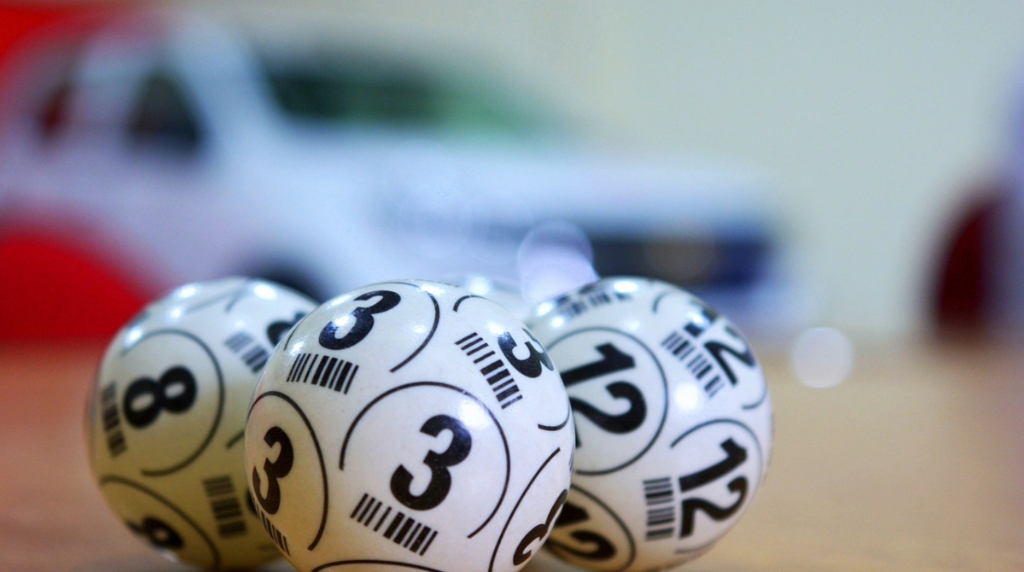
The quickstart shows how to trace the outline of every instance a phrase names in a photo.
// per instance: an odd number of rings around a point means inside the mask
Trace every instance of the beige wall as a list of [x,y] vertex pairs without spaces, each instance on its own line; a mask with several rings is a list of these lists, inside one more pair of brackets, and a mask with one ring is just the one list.
[[1004,149],[1009,86],[1015,72],[1024,69],[1024,3],[996,1],[868,2],[573,2],[562,0],[533,0],[515,3],[379,1],[303,3],[303,11],[245,4],[247,11],[281,20],[314,18],[338,35],[356,41],[470,53],[551,96],[558,104],[575,110],[595,139],[620,147],[684,157],[701,156],[730,159],[758,169],[776,183],[771,192],[802,262],[801,276],[816,287],[823,303],[819,322],[868,336],[913,333],[925,325],[924,293],[934,250],[966,184],[989,171]]

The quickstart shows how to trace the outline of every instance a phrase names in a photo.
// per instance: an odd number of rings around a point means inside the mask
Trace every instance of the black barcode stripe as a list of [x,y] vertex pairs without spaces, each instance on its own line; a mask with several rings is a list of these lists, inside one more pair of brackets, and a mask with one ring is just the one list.
[[496,354],[495,353],[494,351],[490,351],[485,354],[482,355],[474,360],[474,364],[478,363]]
[[358,365],[354,366],[346,383],[344,389],[344,393],[347,394],[350,386],[355,377],[359,367]]
[[420,551],[419,553],[421,556],[425,554],[437,535],[437,530],[433,530],[429,538],[426,543]]
[[481,374],[485,376],[489,374],[493,371],[503,366],[503,362],[501,360],[497,360],[480,369]]
[[410,544],[423,526],[420,522],[416,522],[409,534],[406,538],[404,543],[402,543],[403,548],[408,548]]
[[412,526],[415,522],[412,518],[407,518],[393,540],[395,543],[400,545]]
[[509,371],[507,369],[503,369],[495,374],[487,378],[488,383],[493,386],[496,382],[510,375]]
[[486,342],[482,342],[482,344],[475,347],[471,350],[467,351],[466,354],[467,356],[471,356],[476,353],[490,346]]
[[721,389],[722,385],[722,380],[720,375],[715,375],[704,387],[705,391],[712,397]]
[[375,533],[379,529],[390,513],[392,509],[388,506],[385,511],[382,515],[374,529]]
[[509,377],[508,380],[500,384],[493,387],[493,389],[496,393],[500,391],[509,385],[514,383],[514,378]]
[[409,547],[410,550],[414,552],[418,552],[421,546],[427,537],[432,531],[431,527],[424,526],[419,533],[416,539]]
[[390,540],[394,534],[396,530],[405,518],[405,514],[398,512],[395,516],[391,523],[384,534],[384,537]]
[[503,403],[501,403],[501,408],[504,409],[516,402],[521,400],[522,399],[522,395],[518,393],[515,397]]
[[667,524],[674,521],[674,507],[667,507],[665,508],[648,510],[647,522],[648,526],[653,526],[661,524]]
[[357,514],[364,505],[369,497],[370,498],[368,494],[364,493],[360,501],[349,517],[355,519]]
[[465,342],[478,335],[476,332],[474,332],[455,342],[456,345],[460,345],[464,342]]
[[351,380],[350,375],[354,378],[355,370],[353,368],[353,364],[349,362],[345,362],[340,369],[336,380],[334,389],[337,391],[344,390],[347,394],[348,386]]

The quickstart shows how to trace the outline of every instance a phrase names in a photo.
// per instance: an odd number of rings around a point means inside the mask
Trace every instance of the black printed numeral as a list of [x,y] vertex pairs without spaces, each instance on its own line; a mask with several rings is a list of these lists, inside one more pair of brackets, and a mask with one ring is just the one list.
[[[703,352],[698,350],[699,339],[720,317],[716,310],[695,299],[693,303],[699,311],[692,315],[689,321],[682,326],[681,331],[673,331],[662,341],[661,346],[666,349],[678,360],[686,363],[686,367],[702,385],[708,397],[713,397],[724,385],[723,374],[732,386],[737,386],[739,379],[726,356],[730,356],[749,368],[756,367],[755,359],[749,347],[736,330],[727,324],[723,330],[739,344],[735,347],[721,341],[711,340],[703,343]],[[717,364],[720,371],[715,371],[712,360]]]
[[[437,535],[437,530],[413,519],[401,512],[393,509],[374,497],[364,494],[360,501],[350,515],[351,518],[376,532],[381,532],[385,538],[421,556],[425,554]],[[384,522],[390,523],[384,528]]]
[[197,384],[191,372],[186,367],[176,366],[165,371],[158,380],[147,378],[139,378],[132,382],[126,390],[123,401],[124,416],[128,423],[138,429],[144,428],[156,421],[162,411],[179,414],[191,408],[197,396]]
[[565,502],[569,491],[564,489],[556,499],[550,510],[545,523],[537,525],[530,530],[522,539],[518,545],[513,557],[513,565],[518,566],[528,561],[532,555],[532,551],[528,549],[529,545],[535,541],[539,544],[550,531],[555,520],[556,515]]
[[[739,495],[732,505],[721,507],[701,498],[690,498],[682,501],[682,523],[679,538],[686,538],[694,532],[696,512],[703,512],[711,519],[717,521],[725,520],[735,514],[741,507],[748,491],[748,481],[744,476],[737,476],[726,485],[728,490]],[[712,466],[692,474],[680,477],[678,481],[680,492],[684,493],[722,478],[743,464],[747,458],[747,451],[730,438],[720,444],[721,449],[726,453],[726,458]]]
[[[574,530],[568,535],[583,547],[571,547],[553,538],[547,539],[547,544],[556,552],[563,552],[584,559],[594,561],[606,561],[615,557],[617,551],[612,543],[604,536],[594,531],[584,529],[582,530]],[[563,507],[562,511],[555,523],[555,528],[572,527],[590,521],[590,516],[586,509],[567,501]],[[589,550],[584,548],[589,546]]]
[[513,352],[517,344],[508,331],[498,337],[498,345],[506,359],[519,373],[529,378],[538,378],[543,372],[543,367],[552,372],[554,366],[549,356],[536,339],[529,331],[524,330],[531,340],[524,343],[528,353],[525,359],[518,359]]
[[420,431],[425,434],[436,437],[443,431],[450,431],[452,436],[448,447],[441,453],[429,451],[422,462],[431,469],[431,479],[421,494],[411,493],[413,475],[401,464],[392,475],[390,486],[395,499],[410,509],[422,511],[429,510],[441,504],[450,492],[452,481],[448,468],[461,463],[469,455],[472,444],[471,434],[462,422],[447,415],[437,415],[425,421]]
[[[349,348],[361,342],[371,331],[375,322],[374,315],[382,313],[392,309],[400,303],[401,297],[396,292],[385,290],[379,290],[363,294],[353,299],[359,301],[368,301],[377,297],[379,299],[371,306],[354,308],[344,319],[333,320],[324,326],[319,337],[319,344],[327,349],[338,350]],[[347,334],[340,338],[336,337],[339,330],[337,322],[346,320],[355,320]]]
[[100,405],[102,413],[102,421],[105,434],[107,447],[111,457],[116,457],[127,450],[127,446],[123,432],[121,428],[121,420],[117,405],[116,392],[116,385],[113,383],[104,388],[101,393]]
[[268,325],[266,332],[267,338],[271,346],[276,346],[288,331],[304,317],[306,313],[300,312],[296,312],[292,321],[282,320],[276,321]]
[[484,376],[503,410],[523,398],[519,389],[505,364],[490,346],[480,335],[474,332],[455,342],[476,365],[485,362],[479,371]]
[[753,368],[755,365],[755,359],[749,347],[743,340],[740,334],[730,327],[726,327],[725,331],[740,344],[740,348],[735,348],[718,341],[710,341],[704,344],[707,350],[718,363],[729,379],[730,383],[735,386],[738,381],[737,377],[732,368],[727,362],[725,358],[725,354],[731,355],[748,367]]
[[[614,381],[605,386],[606,391],[615,399],[625,399],[630,406],[623,414],[611,415],[576,397],[569,398],[574,412],[582,414],[604,430],[611,433],[620,434],[631,432],[641,426],[646,418],[646,403],[640,390],[634,385],[626,381]],[[613,373],[634,368],[636,363],[632,356],[623,352],[609,342],[595,347],[601,358],[593,362],[562,372],[563,384],[568,387]],[[577,440],[577,448],[581,444]]]
[[145,517],[140,525],[129,521],[125,523],[134,533],[142,537],[151,545],[159,549],[180,550],[184,548],[184,542],[180,534],[160,519],[153,517]]
[[229,475],[207,478],[202,483],[211,507],[218,529],[219,535],[223,538],[230,538],[246,534],[247,530],[243,519],[242,506],[236,494],[235,488]]
[[278,512],[281,500],[281,495],[279,479],[286,477],[291,471],[294,460],[294,451],[289,437],[280,427],[274,426],[267,431],[264,437],[264,441],[271,449],[276,445],[280,445],[280,450],[276,460],[272,462],[268,459],[264,460],[263,469],[267,479],[267,494],[262,493],[262,481],[256,468],[252,469],[252,482],[253,492],[262,509],[272,515]]
[[228,338],[224,343],[227,348],[240,357],[245,364],[252,372],[257,373],[263,368],[269,358],[269,351],[255,340],[251,335],[243,331],[239,331]]
[[359,368],[359,366],[347,361],[331,356],[304,352],[297,355],[286,378],[286,382],[308,383],[316,386],[323,387],[347,394]]

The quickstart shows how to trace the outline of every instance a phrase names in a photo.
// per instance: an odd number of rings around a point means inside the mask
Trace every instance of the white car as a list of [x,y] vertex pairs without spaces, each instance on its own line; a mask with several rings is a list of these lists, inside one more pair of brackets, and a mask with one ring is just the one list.
[[652,275],[690,287],[739,321],[777,319],[780,296],[789,292],[769,209],[759,198],[756,178],[651,165],[580,151],[556,137],[546,137],[531,114],[437,66],[356,57],[314,45],[263,43],[192,12],[130,12],[67,48],[48,41],[4,74],[6,89],[0,98],[0,228],[26,227],[111,254],[157,292],[184,282],[238,273],[283,281],[322,299],[366,283],[402,277],[444,277],[475,274],[515,283],[515,251],[530,226],[545,220],[566,220],[579,226],[592,240],[599,273]]

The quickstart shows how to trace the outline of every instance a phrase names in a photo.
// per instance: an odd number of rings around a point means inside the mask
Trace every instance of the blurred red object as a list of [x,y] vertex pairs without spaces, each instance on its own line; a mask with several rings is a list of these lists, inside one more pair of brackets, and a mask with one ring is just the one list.
[[83,32],[93,28],[96,24],[94,16],[111,12],[111,7],[102,7],[93,5],[60,3],[6,5],[0,4],[0,64],[4,63],[11,53],[17,50],[20,44],[43,29],[49,28],[55,33]]
[[112,266],[90,253],[73,249],[71,241],[57,241],[51,238],[15,233],[0,237],[0,343],[79,338],[109,338],[151,298],[141,288],[131,285],[129,279],[112,270]]
[[[142,290],[112,270],[113,266],[86,252],[74,250],[70,242],[57,243],[52,239],[25,233],[7,232],[0,238],[0,320],[0,343],[59,338],[108,337],[147,302],[148,297]],[[0,6],[0,69],[23,43],[31,41],[41,33],[70,34],[87,32],[99,22],[98,17],[111,11],[111,7],[64,4]]]
[[973,197],[958,214],[946,242],[942,247],[932,300],[932,315],[939,335],[946,336],[979,335],[990,329],[994,305],[995,288],[992,264],[1006,263],[997,259],[995,243],[999,209],[1005,205],[1009,191],[1005,182],[992,181],[979,187],[969,196]]

